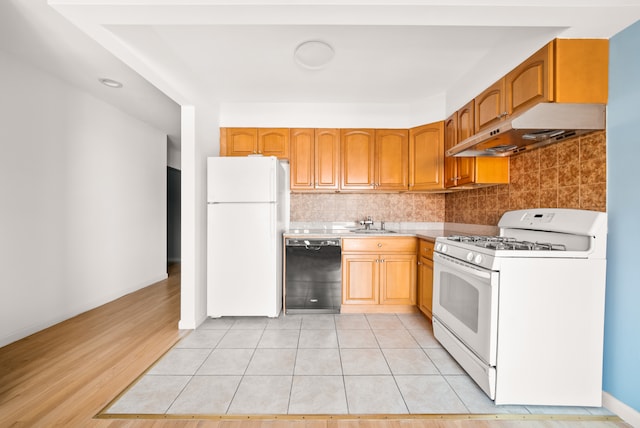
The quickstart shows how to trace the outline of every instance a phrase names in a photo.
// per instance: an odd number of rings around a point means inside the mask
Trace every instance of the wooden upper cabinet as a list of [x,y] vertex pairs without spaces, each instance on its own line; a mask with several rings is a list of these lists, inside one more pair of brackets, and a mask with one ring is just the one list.
[[289,139],[290,133],[288,128],[258,128],[258,154],[261,154],[265,156],[276,156],[283,159],[288,159],[289,153]]
[[369,190],[374,188],[375,180],[375,131],[372,129],[341,129],[341,184],[340,188],[344,190]]
[[444,121],[444,142],[445,140],[444,149],[445,153],[444,162],[444,187],[447,188],[455,186],[457,181],[457,157],[447,156],[446,152],[457,144],[458,140],[457,136],[458,118],[458,112],[455,112]]
[[[461,142],[470,137],[474,134],[475,124],[475,103],[472,101],[457,111],[457,143]],[[475,182],[475,158],[471,157],[456,157],[456,185],[462,185]]]
[[340,133],[339,129],[315,129],[315,162],[316,184],[316,189],[339,190],[340,164]]
[[290,176],[291,190],[337,190],[339,185],[340,134],[338,129],[290,129]]
[[313,190],[315,187],[315,130],[306,128],[304,129],[290,129],[290,186],[291,190]]
[[553,58],[554,62],[553,73],[554,78],[552,87],[553,99],[556,102],[596,103],[606,104],[608,100],[608,83],[609,43],[608,39],[557,39],[551,42],[554,51]]
[[289,154],[289,128],[221,128],[220,139],[220,156],[246,156],[254,154],[261,154],[265,156],[277,156],[278,158],[287,159]]
[[543,47],[505,76],[506,96],[506,107],[508,114],[516,114],[539,102],[594,103],[606,104],[608,99],[608,41],[604,39],[556,39]]
[[505,103],[505,79],[502,78],[484,91],[474,99],[475,119],[474,132],[477,132],[504,119],[507,115]]
[[245,156],[257,153],[257,147],[258,133],[257,128],[221,128],[220,139],[220,156]]
[[475,157],[458,157],[446,156],[446,151],[465,139],[473,135],[474,125],[474,113],[475,103],[471,101],[449,117],[445,122],[445,158],[444,162],[445,170],[445,187],[449,188],[471,183],[475,182]]
[[444,122],[440,121],[435,123],[413,128],[409,130],[409,190],[436,190],[443,189],[444,169],[443,161],[444,157],[445,126]]
[[375,178],[374,187],[378,190],[408,190],[408,165],[409,161],[408,148],[408,131],[405,129],[380,129],[375,131]]
[[541,49],[505,76],[506,96],[506,107],[509,114],[517,113],[536,103],[550,101],[552,97],[551,86],[553,80],[550,75],[550,71],[553,67],[553,49],[549,44]]
[[[457,157],[445,156],[445,187],[450,188],[468,185],[477,186],[508,183],[509,177],[509,159],[505,157]],[[471,101],[449,117],[445,122],[445,151],[473,135],[476,102]]]

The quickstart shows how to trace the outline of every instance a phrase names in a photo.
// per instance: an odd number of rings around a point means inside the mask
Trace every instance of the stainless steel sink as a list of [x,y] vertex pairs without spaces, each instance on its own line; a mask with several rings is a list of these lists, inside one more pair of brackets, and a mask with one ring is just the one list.
[[354,233],[373,234],[379,234],[396,233],[396,231],[384,229],[352,229],[354,230],[350,230],[350,232]]

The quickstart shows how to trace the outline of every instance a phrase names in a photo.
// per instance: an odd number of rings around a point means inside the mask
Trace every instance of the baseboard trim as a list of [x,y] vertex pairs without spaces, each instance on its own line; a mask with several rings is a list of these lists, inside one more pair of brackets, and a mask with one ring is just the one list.
[[607,408],[609,410],[617,415],[625,421],[634,427],[640,427],[640,413],[628,405],[619,400],[610,394],[603,391],[602,396],[603,407]]

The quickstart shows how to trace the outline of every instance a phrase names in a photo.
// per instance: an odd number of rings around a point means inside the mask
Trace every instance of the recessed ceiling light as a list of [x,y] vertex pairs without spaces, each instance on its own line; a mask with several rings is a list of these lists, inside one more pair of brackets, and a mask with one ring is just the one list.
[[296,47],[294,54],[294,58],[297,64],[305,68],[316,70],[322,68],[331,61],[335,53],[332,47],[326,42],[315,40],[311,40],[302,43]]
[[100,78],[97,80],[103,84],[111,88],[122,88],[123,84],[120,82],[107,78]]

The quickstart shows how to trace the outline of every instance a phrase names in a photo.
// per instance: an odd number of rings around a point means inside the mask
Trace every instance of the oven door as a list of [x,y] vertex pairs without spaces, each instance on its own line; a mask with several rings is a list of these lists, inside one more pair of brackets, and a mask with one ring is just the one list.
[[496,367],[497,342],[498,292],[499,272],[490,271],[442,254],[434,253],[433,316],[456,338],[461,342],[486,365]]

